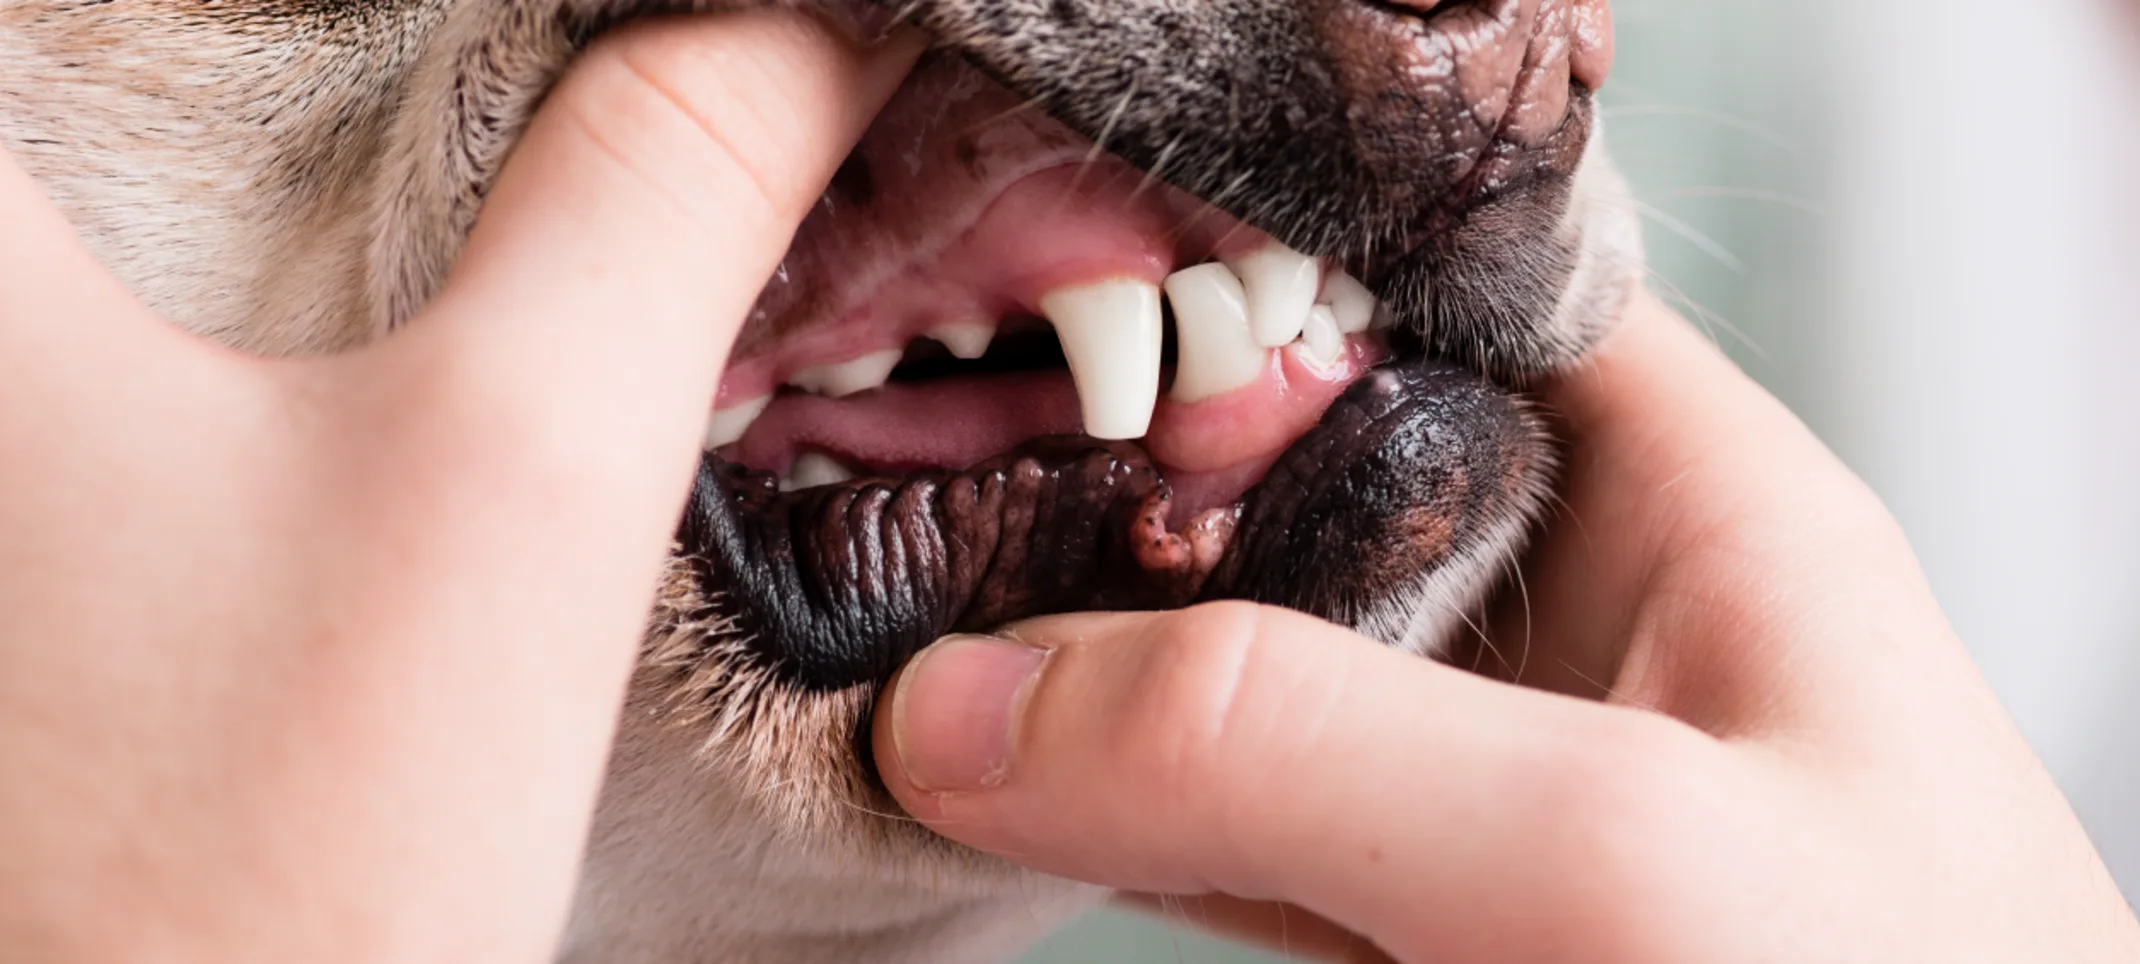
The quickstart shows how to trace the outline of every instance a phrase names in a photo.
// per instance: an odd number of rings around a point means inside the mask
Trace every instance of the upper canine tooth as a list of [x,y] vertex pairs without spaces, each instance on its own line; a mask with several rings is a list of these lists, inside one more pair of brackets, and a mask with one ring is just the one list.
[[964,322],[946,322],[929,329],[926,335],[944,345],[954,357],[967,360],[978,359],[985,355],[992,341],[996,328],[993,324],[979,321]]
[[1359,281],[1343,271],[1333,271],[1325,280],[1322,300],[1331,307],[1339,331],[1349,335],[1366,331],[1370,328],[1380,301]]
[[740,440],[758,416],[763,413],[772,400],[770,394],[750,399],[713,411],[709,417],[704,447],[708,451],[720,448]]
[[1320,266],[1315,260],[1274,242],[1227,263],[1244,285],[1251,329],[1257,342],[1267,348],[1279,348],[1298,338],[1321,287]]
[[1333,368],[1342,356],[1345,345],[1345,336],[1340,329],[1333,309],[1328,306],[1318,305],[1311,311],[1302,336],[1302,348],[1307,359],[1322,368]]
[[903,356],[903,350],[889,349],[839,363],[802,369],[789,377],[786,383],[810,392],[836,398],[878,388],[884,384]]
[[1185,269],[1167,277],[1163,287],[1172,306],[1178,342],[1178,355],[1170,396],[1180,402],[1193,402],[1220,395],[1255,381],[1267,369],[1270,352],[1251,335],[1245,290],[1239,278],[1225,264],[1209,263]]
[[1055,328],[1079,395],[1085,433],[1096,438],[1119,440],[1139,438],[1147,433],[1157,400],[1163,342],[1163,319],[1159,286],[1135,279],[1115,279],[1056,289],[1040,298],[1039,309]]
[[779,481],[779,488],[784,492],[842,483],[858,477],[854,471],[826,454],[814,451],[805,451],[797,454],[792,462],[788,471]]

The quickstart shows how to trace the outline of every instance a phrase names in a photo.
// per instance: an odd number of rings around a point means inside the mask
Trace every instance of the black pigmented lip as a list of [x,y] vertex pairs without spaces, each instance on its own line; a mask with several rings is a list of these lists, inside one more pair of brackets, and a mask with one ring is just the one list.
[[1079,436],[1038,439],[960,472],[931,472],[781,493],[771,477],[707,456],[678,538],[701,576],[708,613],[747,635],[756,658],[809,689],[835,689],[883,681],[912,653],[948,632],[985,630],[1016,620],[1071,611],[1168,609],[1214,599],[1247,599],[1348,623],[1407,580],[1447,562],[1486,527],[1515,513],[1536,470],[1538,426],[1512,395],[1481,377],[1443,363],[1414,357],[1384,365],[1355,382],[1231,510],[1206,513],[1185,531],[1169,531],[1167,483],[1141,446]]

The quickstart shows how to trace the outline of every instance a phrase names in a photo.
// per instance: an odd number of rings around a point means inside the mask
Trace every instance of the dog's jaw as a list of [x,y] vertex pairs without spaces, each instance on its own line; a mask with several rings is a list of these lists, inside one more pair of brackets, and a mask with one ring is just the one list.
[[[666,642],[658,633],[622,718],[611,773],[592,833],[576,906],[560,959],[569,963],[654,964],[698,960],[768,964],[954,964],[1002,961],[1102,900],[1106,891],[1018,869],[947,842],[900,815],[888,796],[853,764],[857,726],[868,712],[873,692],[862,686],[804,701],[767,678],[727,672],[728,664],[702,659],[705,628],[674,609]],[[681,566],[671,578],[669,600],[687,605],[697,589]]]

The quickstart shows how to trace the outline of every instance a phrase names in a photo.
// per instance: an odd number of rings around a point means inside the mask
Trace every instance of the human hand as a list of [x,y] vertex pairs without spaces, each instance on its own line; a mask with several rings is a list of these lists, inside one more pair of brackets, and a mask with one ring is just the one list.
[[2103,961],[2140,959],[2140,929],[2062,798],[1985,686],[1938,610],[1903,537],[1877,500],[1791,415],[1653,299],[1643,294],[1592,363],[1547,390],[1573,439],[1566,510],[1527,563],[1525,589],[1492,622],[1476,663],[1491,679],[1406,656],[1305,615],[1232,603],[1172,613],[1059,617],[1009,627],[1002,640],[948,639],[903,669],[874,724],[875,757],[891,791],[910,813],[946,836],[1047,871],[1139,892],[1215,927],[1330,959],[1425,961]]
[[559,934],[628,669],[697,459],[705,411],[733,335],[803,215],[920,48],[907,36],[868,52],[802,15],[770,12],[644,25],[597,42],[567,75],[507,166],[444,295],[405,331],[342,358],[279,361],[237,356],[178,331],[136,303],[91,257],[25,174],[0,153],[0,777],[0,944],[9,960],[545,960]]

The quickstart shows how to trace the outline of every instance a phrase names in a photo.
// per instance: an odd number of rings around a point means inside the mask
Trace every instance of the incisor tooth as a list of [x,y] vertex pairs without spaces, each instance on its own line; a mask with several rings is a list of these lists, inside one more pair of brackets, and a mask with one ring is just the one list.
[[856,473],[828,455],[813,450],[797,453],[788,471],[779,481],[781,491],[792,491],[845,482],[856,478]]
[[995,325],[985,322],[946,322],[929,329],[926,335],[944,345],[954,357],[969,360],[981,358],[987,352],[996,330]]
[[1257,342],[1267,348],[1279,348],[1298,338],[1321,287],[1320,265],[1313,259],[1274,242],[1247,255],[1229,261],[1228,265],[1240,279],[1245,289],[1251,330]]
[[771,401],[771,395],[765,395],[750,399],[713,411],[709,418],[704,447],[710,451],[733,443],[740,440],[758,416],[762,414]]
[[1161,299],[1158,285],[1133,279],[1116,279],[1057,289],[1040,298],[1039,308],[1056,330],[1079,395],[1085,433],[1096,438],[1118,440],[1139,438],[1147,432],[1157,399],[1163,339]]
[[1210,263],[1184,269],[1168,277],[1163,285],[1173,309],[1178,342],[1178,355],[1170,396],[1180,402],[1193,402],[1220,395],[1255,381],[1268,368],[1269,350],[1259,344],[1250,333],[1245,291],[1239,278],[1224,264]]
[[1379,304],[1378,299],[1359,281],[1343,271],[1334,271],[1325,280],[1322,300],[1331,307],[1339,331],[1345,334],[1356,334],[1370,329]]
[[816,366],[798,371],[787,379],[787,383],[806,391],[835,398],[858,393],[882,386],[904,355],[900,349],[889,349],[831,365]]
[[1333,310],[1330,306],[1317,305],[1311,311],[1303,330],[1302,343],[1305,359],[1322,368],[1333,368],[1341,358],[1345,345],[1345,336],[1340,329]]

